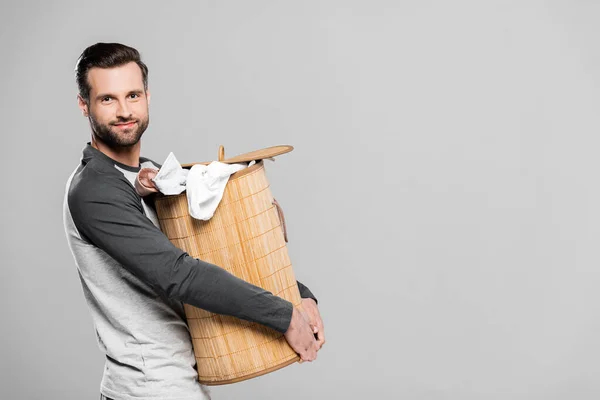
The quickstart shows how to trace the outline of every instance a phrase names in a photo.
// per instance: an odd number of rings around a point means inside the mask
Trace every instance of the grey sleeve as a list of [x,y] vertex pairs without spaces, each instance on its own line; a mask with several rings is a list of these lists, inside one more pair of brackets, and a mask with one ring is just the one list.
[[145,216],[139,197],[125,179],[111,175],[98,174],[94,179],[79,179],[69,190],[68,205],[77,228],[83,238],[103,250],[120,263],[129,271],[169,297],[211,312],[233,316],[246,320],[259,323],[283,333],[288,330],[293,308],[291,303],[259,287],[239,279],[222,268],[195,258],[173,245],[163,233]]
[[318,305],[318,300],[310,290],[310,289],[301,283],[302,282],[297,281],[297,283],[301,298],[312,298]]

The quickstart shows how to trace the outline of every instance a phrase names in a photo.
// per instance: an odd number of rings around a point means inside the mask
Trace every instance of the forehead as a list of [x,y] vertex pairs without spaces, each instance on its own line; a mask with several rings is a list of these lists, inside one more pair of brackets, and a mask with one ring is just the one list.
[[90,69],[87,76],[91,89],[90,95],[101,93],[109,93],[113,94],[120,93],[125,93],[134,90],[144,90],[142,72],[139,66],[135,62],[131,62],[121,66],[110,68],[101,68],[95,67]]

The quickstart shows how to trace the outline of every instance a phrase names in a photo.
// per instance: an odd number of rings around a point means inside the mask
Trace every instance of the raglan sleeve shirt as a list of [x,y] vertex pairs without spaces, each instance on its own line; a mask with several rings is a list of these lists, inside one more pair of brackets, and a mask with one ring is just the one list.
[[[133,274],[170,298],[216,313],[233,316],[267,326],[283,333],[287,331],[291,318],[293,306],[290,302],[236,277],[220,267],[193,257],[172,244],[168,239],[146,216],[139,197],[125,177],[104,173],[88,165],[68,192],[68,204],[76,227],[83,239],[103,250]],[[298,282],[301,297],[316,299],[307,287]]]

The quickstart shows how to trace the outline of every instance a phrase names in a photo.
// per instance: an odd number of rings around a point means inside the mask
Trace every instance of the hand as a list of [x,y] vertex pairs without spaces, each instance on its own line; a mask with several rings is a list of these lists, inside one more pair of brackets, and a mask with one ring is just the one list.
[[134,183],[135,188],[140,197],[144,197],[150,194],[158,192],[156,186],[152,180],[157,174],[158,170],[154,168],[142,168],[139,172]]
[[290,324],[284,336],[294,351],[301,357],[301,361],[314,361],[317,357],[317,342],[311,328],[308,323],[308,316],[301,309],[294,307]]
[[317,335],[317,350],[319,350],[325,343],[324,329],[323,322],[320,315],[317,304],[312,298],[304,298],[301,302],[302,307],[308,317],[309,326],[313,329],[313,333]]

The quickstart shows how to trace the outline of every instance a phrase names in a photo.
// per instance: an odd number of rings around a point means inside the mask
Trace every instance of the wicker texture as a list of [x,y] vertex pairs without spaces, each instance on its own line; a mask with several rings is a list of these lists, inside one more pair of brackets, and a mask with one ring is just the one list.
[[[161,229],[172,243],[192,256],[219,266],[240,278],[265,289],[299,306],[301,300],[288,254],[281,222],[265,173],[264,165],[262,161],[231,176],[227,185],[222,199],[213,217],[207,222],[190,217],[185,192],[176,196],[157,196],[156,207]],[[192,338],[200,382],[211,385],[232,383],[264,374],[293,363],[299,359],[281,333],[258,324],[245,321],[232,317],[215,314],[186,304],[185,311]]]

